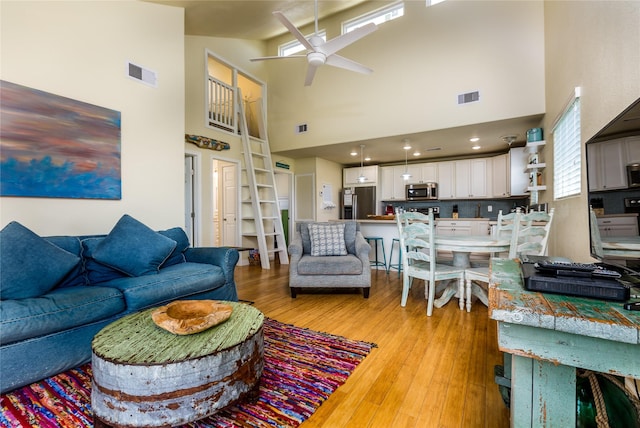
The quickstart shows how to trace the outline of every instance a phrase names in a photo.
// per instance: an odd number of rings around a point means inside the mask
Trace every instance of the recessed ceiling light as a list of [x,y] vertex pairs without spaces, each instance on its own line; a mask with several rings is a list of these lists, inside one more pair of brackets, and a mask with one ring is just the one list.
[[413,153],[413,156],[417,156],[416,157],[421,155],[421,153],[417,151]]
[[482,147],[479,145],[475,145],[471,147],[473,148],[472,149],[474,150],[478,150]]
[[364,160],[367,161],[371,161],[371,158],[369,157],[365,157]]
[[478,137],[477,137],[473,137],[469,139],[470,142],[474,142],[474,143],[480,140],[479,139]]
[[350,153],[351,156],[357,156],[358,154],[358,152],[354,150],[353,149]]

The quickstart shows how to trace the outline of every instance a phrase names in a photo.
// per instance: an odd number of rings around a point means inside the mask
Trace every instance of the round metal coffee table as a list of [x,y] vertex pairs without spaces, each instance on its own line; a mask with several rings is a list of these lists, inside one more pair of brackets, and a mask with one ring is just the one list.
[[233,313],[227,321],[202,332],[186,336],[175,335],[157,326],[151,318],[152,309],[124,317],[107,326],[96,335],[92,343],[92,405],[95,427],[156,427],[180,425],[203,418],[241,399],[257,397],[260,377],[264,366],[263,314],[253,307],[242,303],[224,302],[233,306]]

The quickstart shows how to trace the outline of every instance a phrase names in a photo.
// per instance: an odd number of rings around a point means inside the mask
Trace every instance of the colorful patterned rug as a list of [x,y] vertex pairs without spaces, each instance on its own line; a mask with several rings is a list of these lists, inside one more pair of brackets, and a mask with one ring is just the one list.
[[[264,329],[265,347],[264,352],[265,364],[260,386],[259,399],[254,403],[245,403],[227,408],[208,418],[183,426],[193,428],[216,427],[297,427],[313,413],[348,377],[375,345],[289,325],[265,317]],[[91,404],[91,364],[80,367],[0,396],[0,426],[7,427],[70,428],[93,427]]]

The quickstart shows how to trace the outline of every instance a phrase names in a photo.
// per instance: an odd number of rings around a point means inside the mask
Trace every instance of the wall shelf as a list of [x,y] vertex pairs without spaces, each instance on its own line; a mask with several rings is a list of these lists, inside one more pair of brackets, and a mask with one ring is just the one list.
[[525,148],[526,146],[526,151],[529,153],[537,153],[539,148],[544,146],[546,144],[546,140],[542,140],[538,141],[532,142],[527,142]]

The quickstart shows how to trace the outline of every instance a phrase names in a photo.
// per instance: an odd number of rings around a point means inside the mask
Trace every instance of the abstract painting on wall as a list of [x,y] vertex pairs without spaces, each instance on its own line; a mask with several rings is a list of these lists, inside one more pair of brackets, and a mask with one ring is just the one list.
[[121,116],[120,112],[0,80],[0,196],[96,199],[121,199]]

